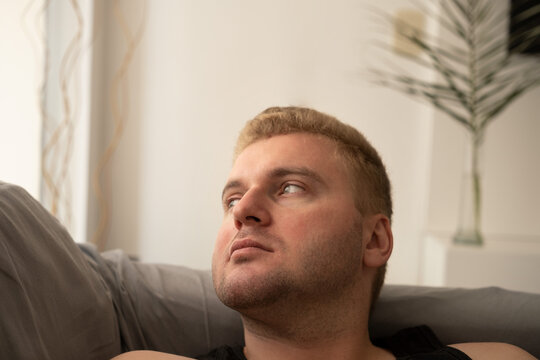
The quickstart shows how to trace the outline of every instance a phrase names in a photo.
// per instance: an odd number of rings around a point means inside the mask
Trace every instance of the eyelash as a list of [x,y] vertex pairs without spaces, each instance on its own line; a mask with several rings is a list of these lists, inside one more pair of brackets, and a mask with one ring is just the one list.
[[293,183],[287,182],[283,184],[280,189],[280,194],[284,194],[286,193],[285,190],[288,186],[293,186],[301,189],[301,191],[305,191],[305,188],[302,186],[296,183]]
[[224,206],[226,210],[231,210],[234,205],[230,204],[234,201],[239,201],[240,199],[240,197],[234,197],[226,199]]

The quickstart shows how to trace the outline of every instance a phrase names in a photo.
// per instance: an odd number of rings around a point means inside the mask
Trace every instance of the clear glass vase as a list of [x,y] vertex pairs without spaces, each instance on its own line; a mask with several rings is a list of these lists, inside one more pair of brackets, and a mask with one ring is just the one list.
[[460,210],[458,228],[453,238],[455,243],[481,246],[484,242],[481,226],[482,204],[482,162],[483,158],[482,154],[483,140],[482,134],[470,133],[467,149],[467,157],[465,163],[461,188]]

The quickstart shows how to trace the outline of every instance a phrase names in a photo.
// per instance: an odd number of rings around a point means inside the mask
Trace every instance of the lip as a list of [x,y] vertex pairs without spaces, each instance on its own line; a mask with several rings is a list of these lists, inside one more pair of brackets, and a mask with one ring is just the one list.
[[230,252],[229,255],[232,256],[232,255],[235,251],[247,248],[257,248],[265,251],[272,252],[272,250],[264,246],[258,242],[250,239],[244,239],[242,240],[237,240],[233,242],[230,248]]

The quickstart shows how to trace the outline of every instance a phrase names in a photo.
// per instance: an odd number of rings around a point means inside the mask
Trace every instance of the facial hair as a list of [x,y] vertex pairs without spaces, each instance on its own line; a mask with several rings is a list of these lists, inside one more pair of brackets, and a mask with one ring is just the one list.
[[[301,304],[305,306],[312,304],[333,301],[359,281],[362,264],[362,242],[361,221],[355,221],[350,228],[344,229],[341,233],[330,235],[322,235],[304,239],[305,246],[301,247],[299,253],[295,255],[296,264],[282,264],[282,266],[269,269],[263,274],[251,276],[227,277],[222,273],[221,277],[217,277],[217,269],[213,269],[215,290],[221,301],[227,306],[241,312],[252,310],[269,308],[275,306]],[[266,231],[259,229],[250,234],[261,241],[285,244],[282,240],[270,234]]]

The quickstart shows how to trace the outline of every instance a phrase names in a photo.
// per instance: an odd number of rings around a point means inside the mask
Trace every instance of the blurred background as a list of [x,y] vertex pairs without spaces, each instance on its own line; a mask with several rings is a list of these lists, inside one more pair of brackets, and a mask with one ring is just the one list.
[[[502,112],[488,128],[482,153],[484,186],[482,224],[486,244],[478,247],[454,245],[451,240],[459,222],[461,188],[467,140],[464,128],[431,106],[370,82],[370,67],[390,65],[407,70],[409,65],[400,62],[392,19],[415,7],[405,0],[333,0],[226,0],[78,0],[22,1],[0,0],[0,180],[23,186],[61,220],[77,242],[93,242],[102,250],[120,248],[142,261],[177,264],[208,270],[214,241],[221,220],[220,193],[232,162],[232,151],[237,134],[245,122],[264,109],[276,105],[308,106],[330,114],[362,131],[382,155],[393,183],[395,247],[387,278],[388,283],[458,286],[502,286],[519,290],[540,292],[536,279],[540,257],[540,87],[527,91]],[[418,14],[422,28],[435,36],[442,32],[438,21]],[[376,9],[385,10],[391,21],[381,21]],[[416,75],[429,79],[435,76],[426,69]],[[509,1],[498,0],[495,6],[509,7]],[[508,32],[508,23],[502,21],[500,32]],[[442,11],[435,2],[431,2],[435,13]]]

